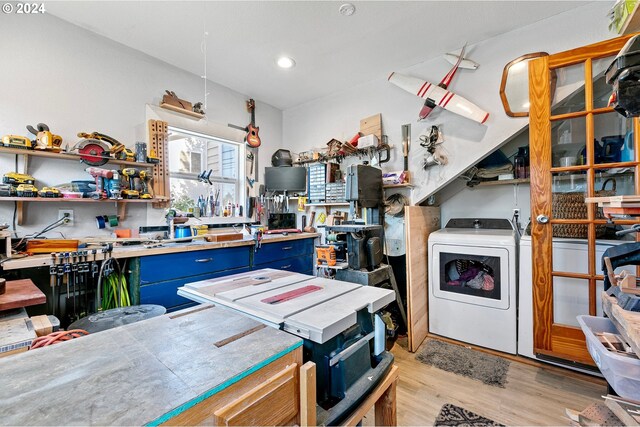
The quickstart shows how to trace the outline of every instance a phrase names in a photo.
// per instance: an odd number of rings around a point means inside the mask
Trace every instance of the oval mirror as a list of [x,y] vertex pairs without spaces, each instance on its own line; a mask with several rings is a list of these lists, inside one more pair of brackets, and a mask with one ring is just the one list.
[[500,88],[500,95],[506,114],[511,117],[527,117],[529,114],[529,94],[528,71],[528,62],[533,59],[549,55],[545,52],[537,52],[520,56],[507,64],[504,68]]

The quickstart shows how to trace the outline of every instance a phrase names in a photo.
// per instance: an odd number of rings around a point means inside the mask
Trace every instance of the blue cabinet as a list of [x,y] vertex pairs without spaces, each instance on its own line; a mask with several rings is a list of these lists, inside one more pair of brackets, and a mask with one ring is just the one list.
[[226,248],[174,253],[141,257],[139,261],[139,303],[144,304],[158,304],[164,306],[169,311],[175,311],[197,303],[177,295],[177,289],[187,283],[243,272],[250,270],[251,248],[247,246]]
[[254,254],[253,265],[253,269],[271,268],[313,275],[314,239],[310,238],[282,242],[263,244],[261,249]]
[[300,273],[309,274],[313,274],[313,255],[308,255],[299,257],[282,259],[258,266],[254,266],[254,269],[270,268],[275,269],[283,270]]
[[313,239],[299,239],[301,240],[296,240],[272,243],[263,243],[262,248],[257,251],[254,256],[254,266],[263,264],[282,259],[300,257],[300,256],[313,255]]
[[141,285],[183,277],[189,277],[209,273],[229,270],[250,266],[250,247],[244,246],[221,249],[214,249],[147,256],[142,258],[140,264],[140,281]]

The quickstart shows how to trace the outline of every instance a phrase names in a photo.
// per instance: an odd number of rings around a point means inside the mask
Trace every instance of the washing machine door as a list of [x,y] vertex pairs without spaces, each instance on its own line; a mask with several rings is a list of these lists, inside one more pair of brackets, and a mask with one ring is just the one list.
[[511,280],[511,271],[515,266],[509,266],[509,249],[502,247],[484,247],[444,244],[436,244],[431,246],[430,287],[433,297],[441,299],[504,310],[508,310],[510,306]]

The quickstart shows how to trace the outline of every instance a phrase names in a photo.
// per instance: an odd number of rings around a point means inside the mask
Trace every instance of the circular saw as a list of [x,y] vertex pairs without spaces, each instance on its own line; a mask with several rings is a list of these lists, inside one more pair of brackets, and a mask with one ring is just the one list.
[[86,138],[79,141],[74,148],[79,154],[82,162],[91,166],[101,166],[107,163],[110,158],[110,146],[101,140],[89,138]]
[[101,166],[108,162],[108,160],[112,158],[112,154],[117,153],[125,148],[121,143],[114,138],[98,132],[85,133],[81,132],[77,134],[81,139],[72,150],[77,150],[81,157],[81,161],[91,166]]

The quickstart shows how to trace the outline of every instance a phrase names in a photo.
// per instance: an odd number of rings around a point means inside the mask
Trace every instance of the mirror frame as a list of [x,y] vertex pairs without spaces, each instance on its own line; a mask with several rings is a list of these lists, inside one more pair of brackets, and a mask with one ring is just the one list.
[[[536,58],[547,56],[550,55],[546,52],[535,52],[533,53],[525,54],[513,60],[506,64],[503,70],[499,93],[506,115],[512,117],[529,117],[529,112],[513,112],[511,109],[505,92],[509,71],[512,66],[523,61],[527,61]],[[552,73],[552,87],[555,88],[555,82],[556,78],[555,73]],[[527,74],[528,72],[528,66],[527,68]]]

